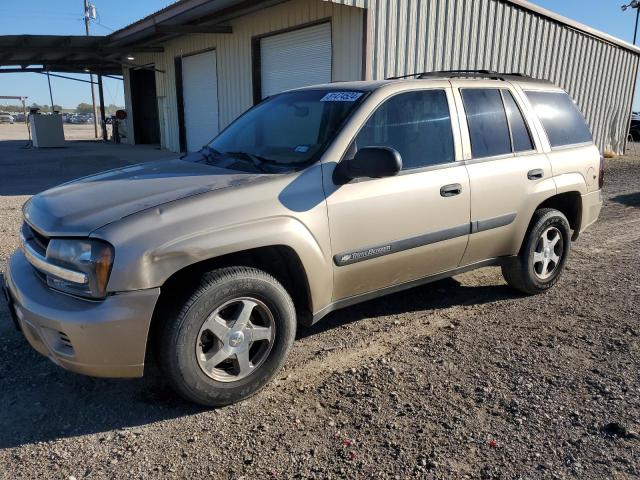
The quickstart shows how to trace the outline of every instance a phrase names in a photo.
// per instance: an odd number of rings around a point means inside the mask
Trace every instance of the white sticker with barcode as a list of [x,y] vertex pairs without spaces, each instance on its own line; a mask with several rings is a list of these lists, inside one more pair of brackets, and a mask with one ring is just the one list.
[[319,101],[324,102],[354,102],[364,94],[361,92],[329,92]]

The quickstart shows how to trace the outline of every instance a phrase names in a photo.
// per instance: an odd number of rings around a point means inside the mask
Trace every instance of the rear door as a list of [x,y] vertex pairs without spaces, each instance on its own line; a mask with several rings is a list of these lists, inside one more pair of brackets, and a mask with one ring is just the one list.
[[328,211],[334,268],[334,301],[404,283],[457,267],[462,257],[468,240],[470,191],[467,171],[459,160],[459,131],[451,110],[453,104],[451,90],[447,87],[400,92],[387,97],[372,98],[360,109],[368,112],[371,104],[376,105],[373,113],[360,124],[345,159],[352,157],[359,148],[374,146],[395,148],[403,158],[403,170],[395,177],[376,179],[356,179],[344,185],[335,185],[332,175],[332,161],[324,165],[323,172]]
[[523,114],[525,110],[519,93],[510,85],[502,82],[498,88],[495,82],[470,82],[452,81],[459,108],[465,143],[466,167],[469,175],[471,194],[471,233],[462,264],[466,265],[491,258],[516,254],[530,220],[536,207],[555,192],[550,162],[543,151],[539,139]]

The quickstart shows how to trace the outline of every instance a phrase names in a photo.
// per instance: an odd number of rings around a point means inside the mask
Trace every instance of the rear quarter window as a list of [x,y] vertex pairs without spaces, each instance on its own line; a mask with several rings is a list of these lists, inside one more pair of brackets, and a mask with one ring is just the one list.
[[525,92],[542,124],[549,140],[551,147],[558,147],[593,142],[591,133],[581,112],[568,94],[561,92],[527,91]]
[[499,89],[472,89],[461,89],[469,130],[473,158],[483,158],[508,154],[512,152],[509,126],[501,94]]

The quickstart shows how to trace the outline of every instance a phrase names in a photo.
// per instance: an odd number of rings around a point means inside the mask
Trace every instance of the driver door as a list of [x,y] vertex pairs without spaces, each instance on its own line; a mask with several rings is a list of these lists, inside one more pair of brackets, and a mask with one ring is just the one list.
[[403,169],[397,176],[377,179],[355,179],[344,185],[335,185],[331,168],[324,169],[334,273],[334,301],[397,285],[455,268],[459,265],[467,245],[470,227],[470,197],[469,180],[466,168],[457,161],[460,156],[459,132],[453,128],[453,96],[448,87],[398,93],[382,101],[360,130],[350,149],[350,155],[362,147],[381,146],[394,148],[402,155]]

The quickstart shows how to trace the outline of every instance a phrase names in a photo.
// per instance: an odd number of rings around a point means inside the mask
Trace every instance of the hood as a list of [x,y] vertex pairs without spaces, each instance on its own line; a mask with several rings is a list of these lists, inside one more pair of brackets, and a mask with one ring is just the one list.
[[140,211],[183,198],[215,190],[243,185],[255,181],[264,175],[238,172],[203,164],[180,160],[165,160],[121,168],[79,179],[56,187],[34,196],[24,207],[24,214],[27,221],[47,236],[78,236],[87,235],[98,228]]

